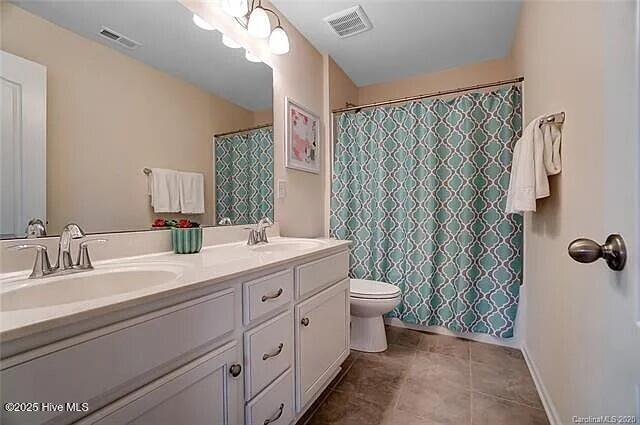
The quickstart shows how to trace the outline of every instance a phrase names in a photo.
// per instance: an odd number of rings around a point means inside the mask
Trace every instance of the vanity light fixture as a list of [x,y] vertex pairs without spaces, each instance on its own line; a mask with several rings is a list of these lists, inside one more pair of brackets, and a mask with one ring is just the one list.
[[236,42],[228,36],[224,34],[222,36],[222,42],[225,46],[230,48],[235,49],[242,47],[239,43]]
[[258,63],[262,62],[260,58],[255,55],[248,50],[245,50],[245,58],[249,61],[251,62]]
[[197,14],[193,14],[193,21],[195,25],[204,30],[211,31],[217,29],[211,25],[203,19],[198,15]]
[[223,8],[225,12],[234,17],[238,18],[247,15],[249,11],[248,6],[248,0],[223,0]]
[[281,26],[277,26],[271,33],[269,40],[269,47],[271,52],[278,55],[284,54],[288,53],[290,49],[288,36],[284,30]]
[[249,34],[257,38],[266,38],[270,36],[271,30],[271,26],[266,10],[259,6],[254,8],[249,16],[248,26],[247,29]]
[[[269,38],[268,42],[270,50],[273,54],[280,55],[290,52],[290,45],[288,36],[281,24],[279,16],[276,12],[261,5],[261,0],[251,0],[251,4],[249,8],[248,0],[224,0],[223,5],[224,10],[230,15],[234,17],[237,23],[247,30],[251,35],[257,38]],[[232,11],[228,3],[236,4],[243,1],[247,7],[244,15],[238,15],[236,10]],[[268,13],[273,14],[277,20],[277,25],[272,31]]]

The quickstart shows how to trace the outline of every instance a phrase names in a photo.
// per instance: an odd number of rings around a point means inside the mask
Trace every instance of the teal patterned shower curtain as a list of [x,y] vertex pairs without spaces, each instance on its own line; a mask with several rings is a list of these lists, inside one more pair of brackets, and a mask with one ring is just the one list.
[[470,93],[448,100],[432,99],[344,113],[337,117],[331,200],[331,234],[336,238],[353,240],[350,263],[350,276],[389,282],[402,288],[402,302],[390,315],[410,324],[443,326],[455,331],[484,333],[503,338],[512,337],[522,276],[522,217],[504,214],[513,147],[521,132],[521,95],[519,87],[514,86],[486,93]]
[[247,131],[215,138],[216,217],[216,223],[225,217],[231,218],[232,224],[247,224],[256,223],[265,216],[273,220],[273,126]]

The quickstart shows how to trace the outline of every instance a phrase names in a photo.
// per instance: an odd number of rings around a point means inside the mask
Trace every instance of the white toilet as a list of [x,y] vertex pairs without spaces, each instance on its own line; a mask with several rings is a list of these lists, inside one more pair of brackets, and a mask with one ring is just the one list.
[[369,280],[357,279],[350,279],[351,337],[351,348],[358,351],[371,352],[381,352],[387,350],[387,344],[383,316],[397,306],[401,300],[401,291],[397,286],[387,283]]

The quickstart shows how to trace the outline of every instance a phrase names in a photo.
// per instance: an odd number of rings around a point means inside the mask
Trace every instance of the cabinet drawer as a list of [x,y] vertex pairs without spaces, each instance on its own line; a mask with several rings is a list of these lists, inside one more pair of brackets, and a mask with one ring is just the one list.
[[328,288],[296,306],[295,320],[296,356],[296,383],[297,407],[299,412],[323,390],[349,352],[349,280],[345,279],[339,283]]
[[293,362],[293,327],[292,312],[287,312],[267,322],[252,330],[245,333],[245,357],[246,361],[245,386],[246,400],[250,399],[258,393],[284,371],[290,368]]
[[240,352],[236,343],[232,342],[168,374],[80,421],[77,425],[97,424],[102,425],[146,425],[150,424],[161,425],[187,424],[192,425],[209,425],[213,424],[234,425],[238,424],[242,414],[241,377],[233,377],[229,371],[230,367],[239,360]]
[[348,276],[349,262],[349,257],[348,250],[334,255],[302,265],[296,268],[297,297],[300,298],[318,291],[323,288]]
[[248,282],[244,283],[244,322],[247,324],[262,316],[274,311],[292,301],[293,297],[293,271],[291,269],[273,274]]
[[[0,374],[3,387],[3,399],[14,401],[44,401],[56,403],[75,402],[88,402],[91,409],[99,407],[114,399],[114,390],[122,392],[139,385],[143,375],[145,380],[157,378],[162,368],[197,348],[233,331],[237,296],[232,288],[208,296],[131,320],[131,325],[26,362],[4,369]],[[13,414],[3,411],[1,423],[10,424],[38,424],[57,417],[60,422],[66,422],[62,418],[73,413],[43,412],[27,415]]]
[[293,375],[290,369],[246,406],[246,425],[288,425],[292,422],[294,417],[293,404]]

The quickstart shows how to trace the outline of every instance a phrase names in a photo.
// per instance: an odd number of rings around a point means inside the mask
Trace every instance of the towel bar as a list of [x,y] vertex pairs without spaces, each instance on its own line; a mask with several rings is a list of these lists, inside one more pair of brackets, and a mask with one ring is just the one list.
[[548,115],[540,120],[539,122],[539,126],[541,126],[545,124],[560,124],[564,123],[565,119],[565,112],[559,112],[561,113],[556,113]]

